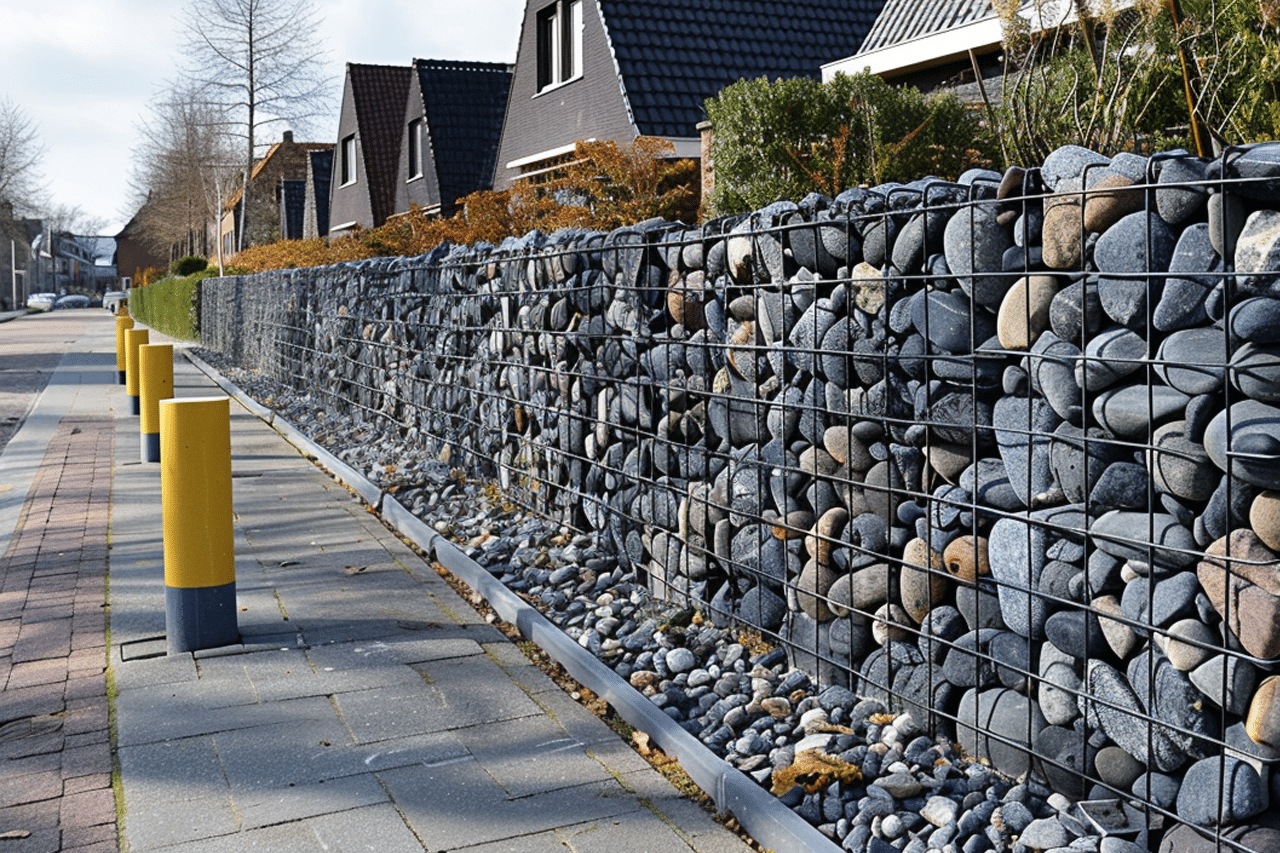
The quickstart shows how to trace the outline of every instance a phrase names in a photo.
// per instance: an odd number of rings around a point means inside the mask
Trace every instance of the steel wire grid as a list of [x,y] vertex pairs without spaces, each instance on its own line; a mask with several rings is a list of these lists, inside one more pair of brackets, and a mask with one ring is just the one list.
[[[1238,302],[1267,291],[1235,277],[1229,248],[1210,269],[1166,269],[1172,249],[1159,244],[1158,192],[1212,193],[1261,210],[1254,180],[1234,176],[1232,162],[1250,152],[1228,150],[1212,179],[1167,179],[1193,158],[1158,154],[1132,184],[1094,183],[1116,172],[1089,165],[1075,190],[1050,193],[1035,169],[1015,184],[924,182],[844,199],[830,208],[782,206],[693,228],[661,224],[603,234],[578,233],[481,252],[445,248],[425,256],[204,283],[204,343],[380,434],[400,437],[457,466],[498,479],[509,500],[600,538],[660,596],[759,632],[817,678],[913,712],[1011,776],[1030,773],[1075,800],[1130,802],[1141,835],[1179,820],[1178,785],[1193,760],[1216,759],[1217,824],[1231,816],[1227,782],[1242,756],[1266,778],[1275,752],[1248,739],[1239,678],[1261,680],[1280,664],[1241,645],[1237,610],[1250,578],[1276,569],[1270,558],[1240,559],[1227,532],[1249,527],[1249,504],[1263,489],[1236,475],[1273,457],[1266,441],[1236,446],[1234,404],[1246,400],[1230,316]],[[1009,234],[1059,207],[1077,224],[1076,269],[1045,269],[1040,245],[1010,243],[997,270],[975,236],[950,247],[949,222]],[[1100,271],[1087,218],[1101,199],[1149,219],[1132,251],[1162,268]],[[1175,460],[1206,480],[1217,476],[1200,427],[1216,412],[1226,441],[1226,478],[1181,496],[1151,470]],[[1155,315],[1168,278],[1202,285],[1210,314],[1179,328],[1160,328]],[[1166,656],[1171,645],[1221,665],[1195,683]],[[1119,749],[1137,762],[1128,788],[1097,766],[1099,754]],[[1122,504],[1099,502],[1097,482],[1112,469],[1133,479]],[[1207,328],[1195,358],[1165,358],[1171,336]],[[1036,289],[1050,288],[1076,334],[1059,336]],[[1188,601],[1158,620],[1168,581],[1196,585]],[[1204,394],[1169,393],[1174,369],[1208,377]],[[1248,850],[1227,828],[1203,827],[1220,849]],[[1131,422],[1121,429],[1107,407],[1121,393]],[[1221,203],[1217,228],[1236,235],[1231,204]],[[1002,311],[1025,339],[1001,341]],[[1078,650],[1058,650],[1064,630],[1080,637]],[[1200,583],[1206,576],[1224,590],[1215,604]],[[1209,540],[1224,543],[1216,564],[1204,556]],[[1129,314],[1107,304],[1126,291]]]

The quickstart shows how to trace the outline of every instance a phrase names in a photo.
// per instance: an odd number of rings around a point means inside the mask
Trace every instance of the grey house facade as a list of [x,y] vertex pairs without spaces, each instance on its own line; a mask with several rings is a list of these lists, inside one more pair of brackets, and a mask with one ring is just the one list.
[[455,209],[457,200],[477,190],[491,189],[503,119],[510,87],[512,66],[506,64],[415,59],[408,94],[396,182],[395,213],[403,213],[416,206],[428,212],[449,216]]
[[411,67],[348,63],[330,186],[328,237],[338,237],[355,229],[378,227],[393,212],[396,192],[395,176],[399,162],[405,107],[412,71]]
[[569,157],[577,140],[609,140],[628,145],[641,135],[670,139],[678,157],[700,156],[699,124],[705,117],[703,101],[738,79],[818,76],[822,64],[854,53],[875,21],[883,0],[793,0],[783,3],[760,0],[527,0],[494,179],[494,188],[505,189],[518,179],[533,177]]

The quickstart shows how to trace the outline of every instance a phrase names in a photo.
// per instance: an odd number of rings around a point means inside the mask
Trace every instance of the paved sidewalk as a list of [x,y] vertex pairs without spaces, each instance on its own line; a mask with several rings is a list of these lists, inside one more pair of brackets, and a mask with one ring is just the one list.
[[[568,697],[345,489],[324,475],[265,424],[232,402],[232,462],[238,615],[243,644],[211,653],[165,656],[159,465],[139,463],[138,426],[114,377],[114,341],[105,326],[88,357],[101,383],[71,382],[66,358],[23,428],[54,425],[8,554],[0,602],[0,721],[15,720],[0,730],[0,831],[27,829],[30,837],[0,843],[0,851],[116,850],[107,752],[102,608],[106,481],[110,477],[110,662],[116,693],[117,751],[123,786],[122,840],[129,851],[471,851],[746,851],[746,845],[679,793],[592,714]],[[221,393],[181,357],[175,361],[175,392],[180,398]],[[21,434],[11,443],[30,458],[36,446]],[[9,450],[0,459],[0,490],[4,482]],[[71,387],[77,389],[73,403],[57,405]],[[39,749],[13,748],[40,738]],[[26,799],[6,807],[14,790]]]

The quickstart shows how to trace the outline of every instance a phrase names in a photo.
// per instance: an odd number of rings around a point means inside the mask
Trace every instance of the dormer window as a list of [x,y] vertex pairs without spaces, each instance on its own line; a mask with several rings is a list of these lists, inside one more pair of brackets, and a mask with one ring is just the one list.
[[582,75],[582,34],[583,24],[581,0],[558,0],[537,12],[537,34],[538,92],[573,80]]
[[407,125],[408,180],[419,178],[423,176],[423,166],[421,153],[422,149],[422,139],[423,119],[413,119]]

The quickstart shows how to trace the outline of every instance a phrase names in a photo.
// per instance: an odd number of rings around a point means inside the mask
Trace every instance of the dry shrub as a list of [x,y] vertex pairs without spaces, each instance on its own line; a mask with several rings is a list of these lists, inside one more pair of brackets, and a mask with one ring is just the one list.
[[424,254],[442,243],[467,244],[482,242],[498,243],[509,236],[519,236],[536,229],[548,234],[562,228],[581,228],[605,231],[657,217],[694,222],[698,206],[699,169],[696,161],[671,159],[674,150],[668,141],[643,136],[627,147],[610,141],[577,143],[573,159],[541,183],[522,182],[510,191],[479,191],[460,200],[458,214],[447,219],[428,215],[417,208],[392,218],[378,228],[358,231],[330,242],[322,239],[286,241],[250,248],[234,256],[232,263],[254,272],[276,269],[319,266],[365,258]]

